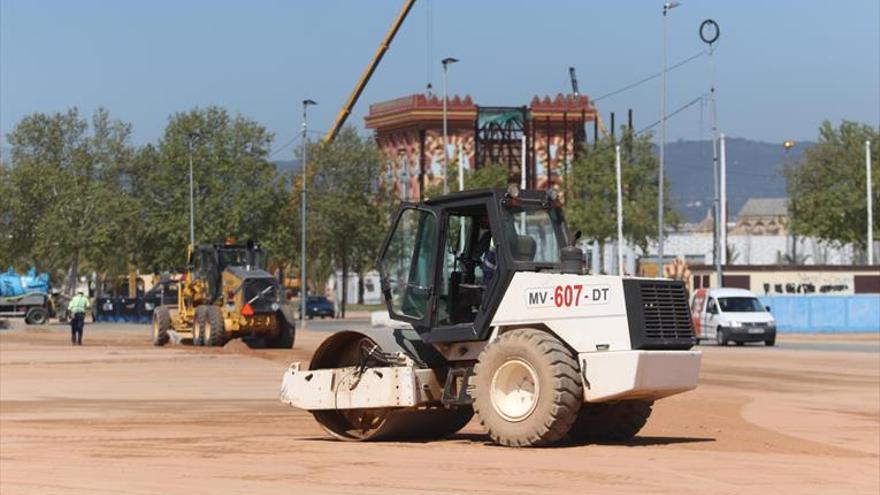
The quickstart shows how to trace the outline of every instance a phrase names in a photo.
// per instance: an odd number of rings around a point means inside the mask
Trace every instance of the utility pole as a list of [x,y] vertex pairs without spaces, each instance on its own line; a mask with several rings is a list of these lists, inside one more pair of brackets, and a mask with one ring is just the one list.
[[620,145],[616,145],[615,150],[616,156],[615,161],[617,200],[617,242],[618,246],[617,251],[618,275],[622,276],[624,274],[623,255],[623,218],[622,195],[622,183],[621,154]]
[[307,267],[306,260],[306,238],[307,216],[307,110],[308,106],[317,104],[314,100],[306,99],[302,101],[303,109],[302,134],[302,188],[301,211],[301,258],[300,281],[300,290],[301,328],[306,329],[307,311],[307,296],[308,292],[306,271]]
[[865,143],[866,162],[867,216],[867,261],[868,265],[874,265],[873,252],[873,216],[872,193],[871,157],[871,143],[869,139]]
[[447,170],[449,161],[448,142],[448,117],[447,113],[448,97],[447,66],[458,61],[459,60],[452,57],[447,57],[441,61],[443,69],[443,148],[444,154],[443,179],[443,193],[448,194],[448,189]]
[[667,13],[674,8],[679,6],[680,2],[674,1],[664,3],[663,9],[662,62],[663,67],[662,72],[661,111],[661,127],[660,136],[659,159],[658,198],[658,245],[657,268],[657,277],[661,279],[664,275],[663,267],[664,249],[664,178],[665,156],[666,126],[666,103],[667,81]]

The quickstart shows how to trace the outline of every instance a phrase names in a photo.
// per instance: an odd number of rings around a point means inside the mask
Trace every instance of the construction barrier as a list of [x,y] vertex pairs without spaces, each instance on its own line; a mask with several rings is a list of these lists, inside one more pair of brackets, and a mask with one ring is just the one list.
[[803,332],[808,333],[831,332],[880,332],[880,294],[861,294],[859,295],[797,295],[763,296],[759,298],[765,306],[769,306],[777,324],[777,330],[781,332]]

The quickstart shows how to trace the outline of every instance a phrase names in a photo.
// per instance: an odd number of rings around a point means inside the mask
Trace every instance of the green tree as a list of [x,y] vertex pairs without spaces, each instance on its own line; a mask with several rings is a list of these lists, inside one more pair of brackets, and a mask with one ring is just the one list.
[[[865,140],[872,140],[872,157],[880,157],[880,134],[874,127],[845,120],[836,128],[827,120],[819,127],[820,136],[818,144],[806,150],[801,160],[783,168],[787,181],[788,204],[792,231],[798,235],[813,236],[835,245],[852,243],[863,251],[867,246],[867,212],[866,191]],[[875,209],[880,203],[880,174],[874,173],[872,178]],[[880,215],[874,215],[874,234],[880,233]]]
[[[614,142],[608,137],[601,140],[596,146],[584,147],[572,165],[570,192],[566,200],[566,214],[570,229],[581,230],[585,238],[599,241],[600,245],[616,236],[616,183]],[[623,207],[623,232],[627,240],[646,251],[649,242],[657,237],[657,191],[659,162],[653,153],[650,134],[635,136],[628,128],[621,131]],[[664,207],[664,222],[667,227],[677,225],[683,220],[669,195],[669,182],[664,180],[664,189],[667,200]]]
[[136,256],[139,266],[152,270],[165,270],[183,267],[185,249],[189,241],[189,158],[192,151],[196,243],[219,242],[232,238],[241,241],[252,239],[259,241],[267,247],[273,260],[283,265],[293,259],[296,253],[291,246],[292,226],[284,215],[290,204],[289,181],[267,160],[273,136],[263,126],[241,115],[232,117],[225,109],[211,106],[172,115],[162,137],[156,145],[148,145],[140,150],[131,171],[133,189],[142,208],[139,227],[136,231],[139,248]]
[[[351,127],[345,127],[330,145],[314,144],[310,146],[308,169],[309,245],[307,249],[318,255],[309,257],[310,262],[316,269],[315,276],[325,279],[335,268],[343,273],[343,285],[340,296],[347,293],[348,274],[352,269],[359,274],[362,281],[365,272],[373,267],[378,255],[378,250],[388,228],[390,203],[389,191],[379,180],[382,162],[380,153],[372,140],[363,138]],[[340,297],[342,316],[345,312],[345,297]]]
[[71,290],[83,265],[101,273],[124,270],[128,262],[124,246],[130,243],[126,235],[134,220],[134,204],[126,186],[126,170],[133,155],[130,143],[131,125],[112,119],[105,109],[95,111],[91,124],[74,108],[64,113],[48,114],[36,113],[24,117],[6,137],[11,146],[11,168],[3,174],[4,187],[11,198],[3,202],[7,256],[18,261],[18,265],[32,265],[55,274],[64,273],[65,289]]

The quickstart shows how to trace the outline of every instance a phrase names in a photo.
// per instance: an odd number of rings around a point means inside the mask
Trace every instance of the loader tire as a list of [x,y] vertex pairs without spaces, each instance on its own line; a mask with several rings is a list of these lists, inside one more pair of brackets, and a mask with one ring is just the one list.
[[224,321],[220,310],[221,309],[215,306],[206,306],[206,322],[204,332],[204,337],[207,345],[217,347],[225,345],[225,336]]
[[472,381],[474,385],[473,404],[475,413],[493,441],[504,446],[521,447],[550,445],[565,437],[576,418],[582,402],[582,384],[575,355],[550,333],[532,329],[518,329],[503,334],[483,350],[475,367]]
[[606,442],[619,442],[626,441],[634,437],[646,423],[652,411],[653,401],[631,400],[626,400],[617,402],[599,403],[584,403],[581,408],[576,420],[569,433],[572,438],[577,441]]
[[192,346],[205,346],[205,341],[207,322],[207,313],[209,307],[202,305],[195,308],[195,316],[193,324],[193,329]]
[[295,341],[295,325],[292,323],[288,323],[284,316],[279,314],[276,317],[278,328],[278,334],[270,339],[268,339],[267,346],[271,348],[282,349],[289,349],[293,348]]
[[154,310],[152,327],[153,345],[158,346],[162,346],[168,343],[169,339],[168,331],[170,330],[171,324],[170,309],[166,306],[159,306]]

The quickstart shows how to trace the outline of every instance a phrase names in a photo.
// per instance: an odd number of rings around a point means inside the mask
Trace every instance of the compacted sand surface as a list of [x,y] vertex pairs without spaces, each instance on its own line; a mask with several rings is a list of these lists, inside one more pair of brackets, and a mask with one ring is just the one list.
[[281,375],[292,360],[306,360],[327,333],[300,332],[294,351],[251,349],[239,341],[222,348],[151,347],[148,327],[88,325],[84,347],[71,347],[64,327],[27,328],[16,324],[0,333],[0,493],[165,494],[241,494],[560,493],[664,493],[735,494],[880,493],[880,354],[873,352],[842,352],[705,346],[700,388],[695,391],[659,401],[645,430],[633,441],[623,445],[566,445],[542,449],[510,449],[491,445],[475,420],[449,441],[354,444],[330,440],[308,413],[289,408],[277,400]]

